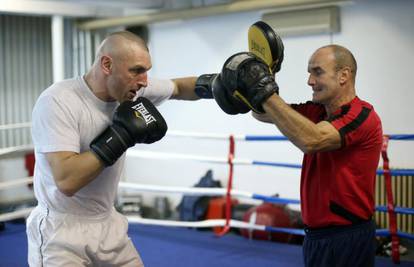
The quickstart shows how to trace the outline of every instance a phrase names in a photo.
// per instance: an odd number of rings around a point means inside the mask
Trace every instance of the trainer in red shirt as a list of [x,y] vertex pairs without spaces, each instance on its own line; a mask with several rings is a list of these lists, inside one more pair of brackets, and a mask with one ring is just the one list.
[[371,105],[356,96],[355,83],[357,68],[356,60],[349,50],[339,45],[329,45],[317,49],[311,57],[308,64],[308,84],[313,89],[312,102],[299,105],[288,105],[278,94],[273,94],[261,104],[266,114],[252,114],[259,120],[272,123],[295,145],[304,152],[301,180],[301,204],[303,221],[307,226],[303,249],[305,266],[373,266],[375,261],[375,224],[371,219],[374,209],[374,189],[376,169],[378,165],[382,141],[382,130],[381,121]]

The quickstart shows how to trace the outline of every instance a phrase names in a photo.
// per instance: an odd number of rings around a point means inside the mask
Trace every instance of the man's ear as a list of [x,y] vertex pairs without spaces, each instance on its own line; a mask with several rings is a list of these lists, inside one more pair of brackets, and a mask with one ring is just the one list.
[[105,55],[101,57],[100,64],[102,71],[106,74],[111,74],[112,70],[112,60],[109,56],[105,56]]
[[339,79],[339,81],[341,85],[344,84],[351,79],[352,75],[351,70],[349,67],[345,67],[341,69],[339,73],[340,74]]

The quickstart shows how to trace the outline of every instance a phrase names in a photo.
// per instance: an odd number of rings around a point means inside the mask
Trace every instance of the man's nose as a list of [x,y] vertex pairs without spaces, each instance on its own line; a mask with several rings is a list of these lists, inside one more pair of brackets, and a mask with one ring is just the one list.
[[147,81],[148,75],[147,77],[147,72],[140,74],[137,78],[137,86],[140,87],[147,87]]
[[311,76],[313,75],[309,75],[307,83],[308,85],[313,86],[315,83],[315,81],[313,77]]

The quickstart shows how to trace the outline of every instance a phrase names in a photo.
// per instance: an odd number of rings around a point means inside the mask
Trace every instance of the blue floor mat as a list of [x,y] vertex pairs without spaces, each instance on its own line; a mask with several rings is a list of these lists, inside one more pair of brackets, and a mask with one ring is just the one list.
[[[168,266],[191,267],[222,267],[226,266],[251,267],[298,267],[303,265],[301,246],[264,241],[250,240],[238,235],[228,234],[223,237],[218,238],[210,231],[201,231],[193,229],[138,225],[130,224],[129,234],[147,267],[164,267]],[[27,243],[24,224],[12,223],[7,223],[5,231],[0,231],[0,267],[27,267]],[[403,262],[399,265],[394,265],[389,258],[376,257],[376,267],[397,266],[414,266],[414,262]]]

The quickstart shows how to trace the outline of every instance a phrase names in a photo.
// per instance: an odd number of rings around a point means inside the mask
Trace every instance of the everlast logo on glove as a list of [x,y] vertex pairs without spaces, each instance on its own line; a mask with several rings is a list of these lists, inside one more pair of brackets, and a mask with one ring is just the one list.
[[276,33],[272,27],[266,23],[262,21],[258,21],[249,27],[248,33],[249,47],[249,51],[251,52],[263,60],[271,69],[273,74],[279,71],[284,57],[284,46],[280,36]]
[[138,143],[152,144],[164,137],[168,129],[167,125],[162,116],[151,102],[147,99],[143,97],[138,97],[136,101],[123,101],[115,110],[112,121],[112,125],[110,125],[90,143],[91,149],[103,163],[106,166],[111,166],[123,155],[128,148],[133,146]]
[[131,107],[133,109],[137,111],[141,116],[139,116],[136,112],[137,117],[143,117],[147,125],[151,123],[151,122],[155,122],[156,120],[148,111],[145,107],[142,102],[139,103]]
[[251,40],[249,44],[249,51],[256,54],[257,56],[257,53],[260,54],[261,58],[266,58],[266,48],[262,46],[257,42],[254,41],[256,40]]

